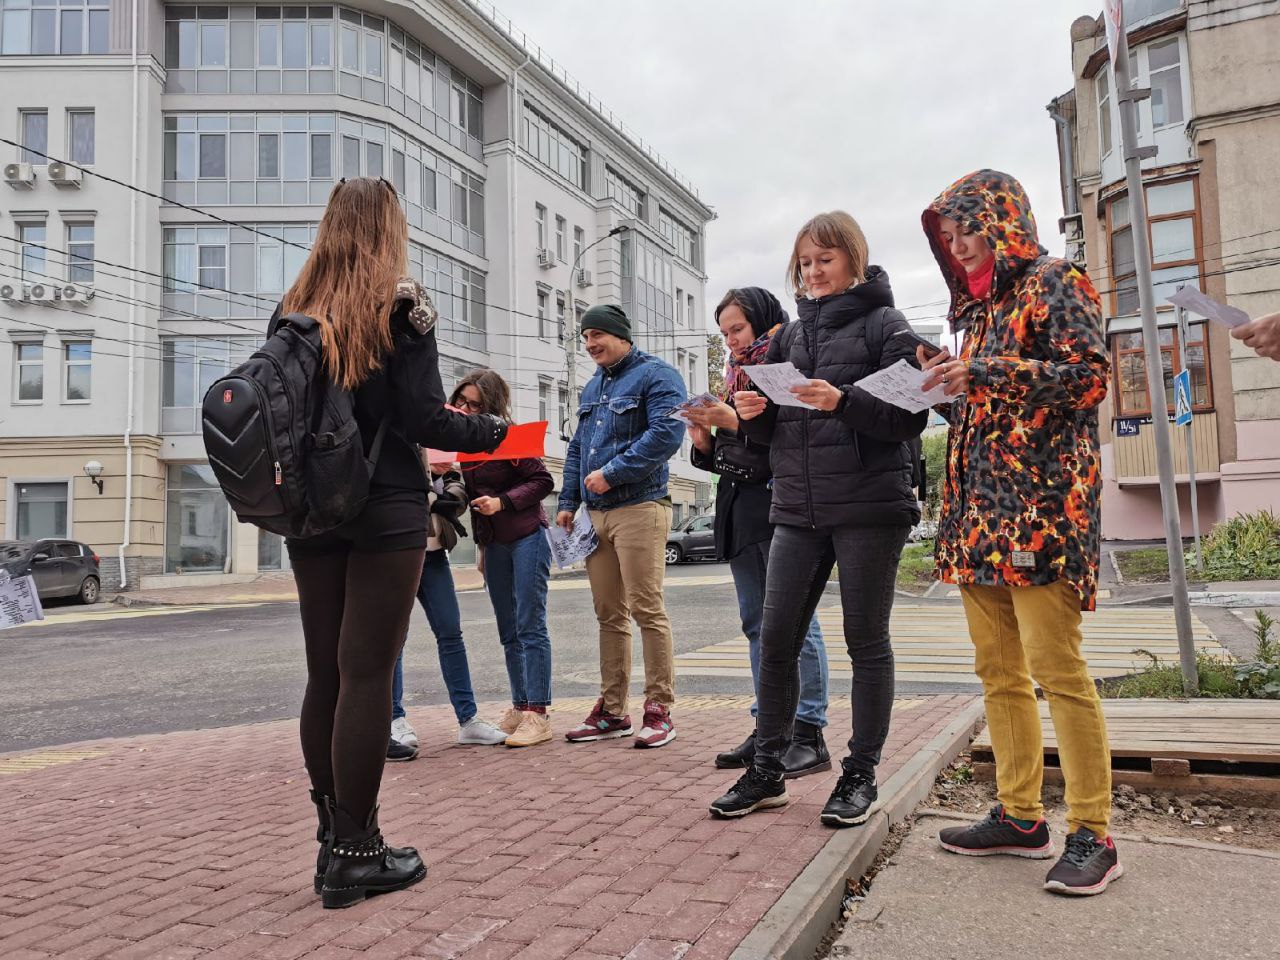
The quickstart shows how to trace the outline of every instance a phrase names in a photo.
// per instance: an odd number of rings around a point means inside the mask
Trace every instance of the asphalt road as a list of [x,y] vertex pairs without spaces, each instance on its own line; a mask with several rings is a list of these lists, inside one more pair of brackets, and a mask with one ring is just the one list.
[[[296,604],[275,603],[258,606],[228,606],[171,614],[160,608],[109,609],[103,604],[89,610],[101,618],[83,622],[86,607],[51,603],[47,623],[0,632],[0,752],[107,737],[221,726],[296,716],[305,684],[302,637]],[[729,580],[728,564],[684,564],[669,570],[667,593],[678,653],[741,635],[732,583],[706,583],[707,578]],[[556,696],[592,696],[598,691],[598,646],[590,594],[583,579],[568,589],[554,589],[549,605]],[[509,694],[505,665],[487,596],[479,590],[459,594],[476,700],[504,700]],[[421,610],[415,607],[406,654],[406,703],[421,704],[447,703],[432,636]],[[681,678],[680,691],[749,693],[750,683],[737,678]]]

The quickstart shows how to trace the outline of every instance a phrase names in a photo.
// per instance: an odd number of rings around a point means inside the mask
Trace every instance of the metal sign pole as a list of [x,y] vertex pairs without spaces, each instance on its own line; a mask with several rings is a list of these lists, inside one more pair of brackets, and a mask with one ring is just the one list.
[[1198,677],[1168,418],[1165,398],[1164,377],[1151,272],[1151,261],[1146,204],[1141,171],[1142,158],[1154,155],[1155,147],[1137,147],[1137,103],[1150,96],[1150,89],[1133,90],[1131,83],[1127,36],[1123,24],[1121,3],[1116,0],[1107,0],[1112,77],[1120,114],[1120,144],[1124,155],[1147,373],[1148,394],[1150,399],[1176,627],[1184,692],[1188,696],[1198,696]]
[[[1203,576],[1203,556],[1201,544],[1194,446],[1194,418],[1185,425],[1186,455],[1189,483],[1189,490],[1195,551],[1194,555],[1197,573]],[[1189,338],[1189,326],[1186,310],[1179,306],[1176,310],[1179,347],[1183,370],[1188,370],[1187,353]],[[1192,406],[1192,399],[1188,390],[1188,407]]]

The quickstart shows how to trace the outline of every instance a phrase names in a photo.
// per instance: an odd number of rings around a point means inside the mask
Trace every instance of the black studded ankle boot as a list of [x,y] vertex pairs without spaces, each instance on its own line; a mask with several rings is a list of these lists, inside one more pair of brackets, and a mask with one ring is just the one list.
[[797,719],[794,725],[792,742],[783,757],[785,779],[792,779],[824,771],[830,770],[832,765],[821,728]]
[[324,877],[329,861],[329,854],[328,850],[332,831],[332,822],[329,808],[334,803],[331,798],[312,789],[310,795],[312,801],[316,808],[318,823],[316,838],[319,844],[314,879],[314,891],[317,895],[321,893]]
[[325,908],[345,908],[360,902],[370,895],[402,890],[426,877],[427,869],[415,848],[393,848],[385,843],[377,823],[377,807],[373,808],[362,824],[336,804],[331,804],[330,811],[333,828],[328,850],[329,858],[321,890],[322,904]]

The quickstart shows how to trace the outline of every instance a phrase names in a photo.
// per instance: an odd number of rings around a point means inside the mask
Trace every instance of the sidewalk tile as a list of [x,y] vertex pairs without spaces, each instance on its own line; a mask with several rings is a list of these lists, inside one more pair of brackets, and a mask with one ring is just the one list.
[[661,926],[661,918],[627,912],[620,915],[588,940],[585,945],[588,949],[609,955],[623,956],[642,940],[657,926]]
[[687,942],[678,941],[667,939],[647,939],[642,941],[625,956],[623,960],[681,960],[686,954],[691,944]]

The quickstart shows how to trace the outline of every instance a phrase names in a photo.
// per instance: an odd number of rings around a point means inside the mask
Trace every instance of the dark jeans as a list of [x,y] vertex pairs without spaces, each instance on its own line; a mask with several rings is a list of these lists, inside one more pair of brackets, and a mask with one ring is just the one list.
[[[477,715],[477,709],[471,683],[467,654],[462,631],[460,610],[447,552],[443,549],[426,552],[417,592],[417,597],[435,637],[441,674],[459,725],[464,725]],[[393,670],[392,719],[406,716],[403,704],[403,648]]]
[[909,527],[846,527],[824,530],[779,525],[775,529],[768,566],[761,640],[756,765],[774,775],[783,772],[782,757],[790,743],[800,689],[798,663],[808,627],[833,567],[838,565],[845,641],[853,666],[853,730],[844,769],[874,775],[889,728],[894,694],[894,662],[888,629],[898,565]]

